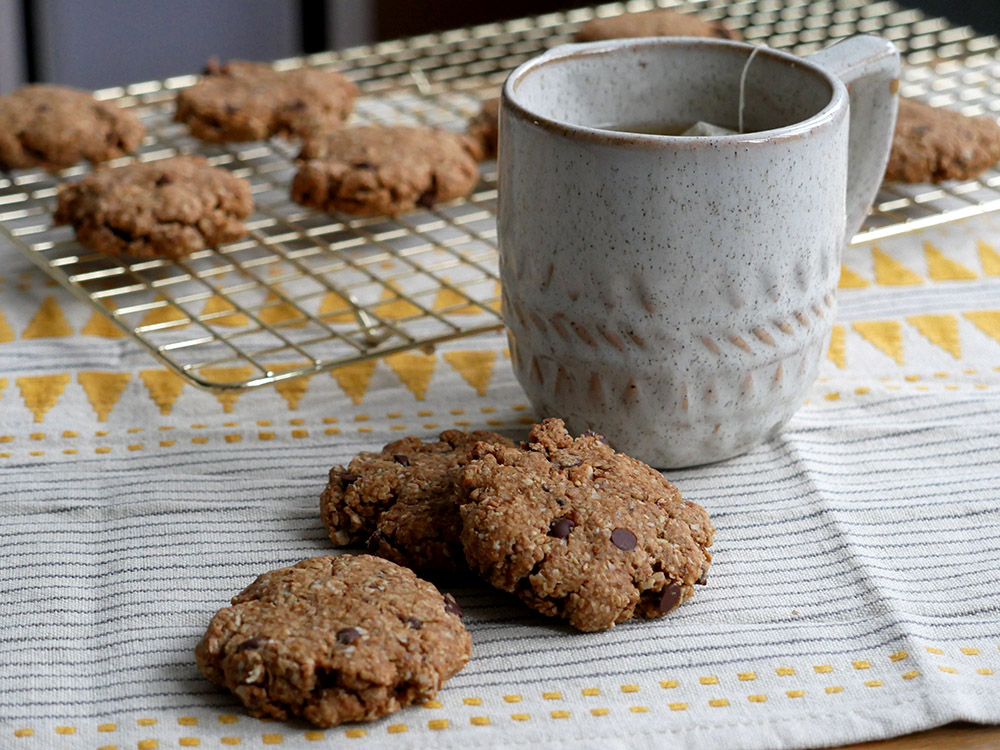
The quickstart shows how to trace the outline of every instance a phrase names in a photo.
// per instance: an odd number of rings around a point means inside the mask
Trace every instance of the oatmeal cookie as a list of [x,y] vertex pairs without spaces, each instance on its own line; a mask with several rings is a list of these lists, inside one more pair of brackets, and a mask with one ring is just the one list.
[[461,612],[451,595],[442,596],[433,585],[416,577],[414,572],[374,556],[315,557],[262,575],[215,615],[195,651],[197,666],[209,680],[232,691],[255,717],[282,719],[297,715],[323,728],[346,722],[371,720],[434,697],[444,682],[464,667],[471,653],[471,639],[461,620]]
[[361,453],[351,461],[348,467],[336,466],[330,471],[328,484],[321,498],[321,516],[333,542],[342,545],[366,541],[370,552],[424,572],[468,570],[460,539],[462,523],[459,511],[460,498],[459,476],[477,442],[483,441],[513,447],[512,442],[494,432],[480,431],[469,433],[456,430],[441,432],[438,442],[424,442],[413,436],[387,444],[380,453]]
[[267,64],[242,61],[231,61],[222,66],[211,60],[200,82],[177,93],[175,120],[186,123],[194,136],[208,142],[262,140],[274,135],[300,137],[337,126],[350,114],[357,91],[356,86],[340,73],[306,67],[279,71]]
[[949,179],[971,179],[990,167],[1000,159],[1000,127],[994,119],[983,117],[972,118],[950,110],[934,107],[912,99],[899,98],[899,108],[891,152],[886,173],[886,180],[914,183],[925,182],[937,183]]
[[300,204],[328,212],[338,211],[358,216],[393,215],[468,195],[479,181],[478,160],[483,155],[479,143],[466,135],[425,127],[402,127],[360,126],[333,131],[306,141],[301,152],[299,168],[292,186],[292,198]]
[[100,169],[75,183],[62,185],[59,190],[55,222],[74,226],[80,243],[111,256],[126,255],[141,259],[159,258],[178,259],[198,250],[239,239],[248,232],[243,222],[253,210],[250,183],[220,168],[212,167],[202,157],[180,156],[150,163],[135,163],[115,169]]
[[582,631],[598,631],[635,617],[660,618],[693,595],[695,583],[705,583],[711,559],[709,551],[714,531],[705,509],[681,498],[678,489],[652,468],[609,447],[603,437],[589,432],[574,440],[559,419],[549,419],[533,428],[525,448],[480,444],[462,475],[469,502],[461,507],[463,525],[462,540],[469,565],[495,587],[514,594],[540,613],[563,618]]
[[576,41],[587,42],[611,39],[664,36],[711,37],[741,40],[742,36],[738,31],[728,28],[718,21],[707,21],[692,13],[682,13],[671,10],[662,9],[636,13],[628,13],[606,18],[596,18],[582,25],[575,35]]
[[82,160],[99,163],[133,152],[139,147],[146,129],[134,112],[120,108],[111,103],[98,101],[89,92],[49,85],[30,85],[0,98],[0,168],[22,168],[41,167],[52,172],[72,166]]
[[498,97],[484,103],[480,112],[471,119],[467,131],[470,137],[475,138],[481,145],[483,159],[495,158],[497,153],[499,129],[498,125],[499,107],[500,101]]

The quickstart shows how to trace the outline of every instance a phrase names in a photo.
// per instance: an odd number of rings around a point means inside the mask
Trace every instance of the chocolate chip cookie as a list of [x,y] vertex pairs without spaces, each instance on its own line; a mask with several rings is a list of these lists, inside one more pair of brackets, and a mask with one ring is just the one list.
[[146,129],[134,112],[120,108],[111,103],[98,101],[88,92],[50,85],[31,85],[0,98],[0,168],[24,168],[41,167],[52,172],[69,167],[85,159],[96,164],[133,152],[139,147]]
[[347,467],[336,466],[330,471],[328,484],[321,498],[321,516],[334,544],[344,545],[366,540],[369,552],[428,573],[467,570],[460,539],[462,524],[459,512],[460,496],[459,476],[477,442],[484,441],[510,447],[512,442],[493,432],[479,431],[468,433],[456,430],[442,432],[437,442],[424,442],[413,436],[387,444],[380,453],[361,452]]
[[465,667],[471,652],[471,639],[461,621],[461,610],[450,595],[442,596],[434,586],[394,563],[368,555],[312,558],[290,567],[265,573],[216,614],[195,651],[197,665],[209,680],[232,691],[254,716],[282,719],[297,715],[323,728],[346,722],[371,720],[434,697],[445,681]]
[[100,169],[77,182],[60,186],[55,222],[74,226],[80,243],[111,256],[126,255],[141,259],[159,258],[178,259],[198,250],[235,240],[248,232],[243,222],[253,210],[250,183],[220,168],[212,167],[201,157],[181,156],[152,163],[135,163],[116,169]]
[[713,37],[727,39],[743,39],[738,31],[728,28],[718,21],[707,21],[692,13],[682,13],[664,9],[635,13],[629,13],[606,18],[596,18],[582,25],[575,35],[576,41],[586,42],[610,39],[663,36]]
[[306,140],[301,152],[299,168],[292,186],[292,198],[301,204],[327,212],[337,211],[358,216],[393,215],[468,195],[479,181],[478,161],[482,154],[480,145],[467,135],[423,127],[401,127],[361,126],[337,130]]
[[498,97],[484,103],[480,112],[471,119],[467,131],[469,135],[480,143],[484,159],[495,158],[497,153],[499,128],[498,123],[499,107],[500,101]]
[[1000,127],[994,119],[982,117],[972,118],[950,110],[934,107],[912,99],[900,98],[898,114],[892,147],[885,179],[912,183],[923,182],[937,183],[949,179],[971,179],[990,167],[1000,159]]
[[231,61],[222,66],[213,61],[208,64],[201,82],[179,92],[177,97],[175,119],[188,125],[193,136],[208,142],[262,140],[274,135],[296,137],[337,126],[350,114],[357,91],[356,86],[340,73],[312,68],[301,68],[278,71],[267,64],[242,61]]
[[598,631],[636,617],[659,618],[692,596],[695,583],[705,583],[712,556],[707,551],[715,531],[704,508],[682,499],[677,488],[648,466],[609,447],[603,437],[589,432],[574,440],[559,419],[549,419],[533,428],[525,448],[479,444],[461,478],[468,492],[468,503],[462,506],[463,531],[461,537],[469,565],[495,587],[514,594],[540,613],[563,618],[580,631]]

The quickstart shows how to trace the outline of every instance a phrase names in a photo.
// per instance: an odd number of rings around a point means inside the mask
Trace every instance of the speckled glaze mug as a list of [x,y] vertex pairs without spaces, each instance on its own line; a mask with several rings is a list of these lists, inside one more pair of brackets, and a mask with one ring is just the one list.
[[876,36],[855,36],[804,59],[772,49],[760,49],[747,70],[744,134],[696,137],[645,134],[608,129],[609,124],[706,121],[736,130],[739,80],[752,45],[725,40],[681,38],[634,39],[562,46],[519,66],[504,83],[500,114],[498,227],[503,307],[514,370],[539,416],[562,416],[574,432],[592,429],[606,435],[615,447],[662,469],[701,464],[736,456],[775,435],[803,402],[831,332],[842,249],[870,208],[887,163],[895,117],[900,57],[891,43]]

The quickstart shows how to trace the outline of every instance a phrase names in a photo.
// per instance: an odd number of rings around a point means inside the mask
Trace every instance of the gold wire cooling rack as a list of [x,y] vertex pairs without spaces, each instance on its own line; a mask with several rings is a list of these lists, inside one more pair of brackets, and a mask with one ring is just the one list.
[[[483,165],[482,183],[470,198],[397,217],[358,219],[321,215],[289,201],[295,146],[279,139],[259,143],[211,145],[193,139],[172,118],[174,93],[198,79],[187,76],[99,91],[96,96],[136,110],[150,132],[136,158],[146,161],[195,152],[251,181],[256,207],[246,240],[193,254],[181,262],[155,261],[129,262],[96,255],[77,244],[70,229],[50,225],[58,181],[79,177],[87,167],[72,168],[55,177],[38,170],[0,173],[0,231],[49,275],[103,313],[158,358],[197,385],[210,388],[248,388],[500,328],[495,218],[497,177],[493,163]],[[315,66],[345,72],[362,89],[354,117],[359,123],[420,124],[460,129],[485,99],[496,96],[506,73],[542,50],[570,41],[579,24],[595,17],[660,7],[681,7],[738,28],[749,41],[806,54],[854,33],[878,33],[896,42],[906,62],[900,93],[969,114],[996,116],[1000,106],[1000,43],[894,3],[857,0],[694,0],[634,0],[281,61],[275,67]],[[853,241],[859,243],[1000,209],[1000,173],[992,169],[979,179],[939,186],[885,184],[862,231]]]

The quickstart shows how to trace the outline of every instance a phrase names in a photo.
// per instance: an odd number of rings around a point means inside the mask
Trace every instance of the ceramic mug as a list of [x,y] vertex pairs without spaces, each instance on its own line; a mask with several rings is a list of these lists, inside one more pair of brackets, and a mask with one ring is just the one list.
[[539,416],[562,416],[572,431],[594,430],[606,435],[615,447],[660,468],[700,465],[740,454],[776,434],[805,399],[832,329],[842,248],[861,225],[877,191],[888,158],[895,118],[900,57],[889,40],[859,35],[804,58],[764,47],[754,57],[746,74],[744,134],[693,137],[612,130],[610,124],[705,121],[736,129],[739,80],[753,45],[725,40],[684,38],[635,39],[560,46],[516,68],[503,85],[500,114],[498,226],[503,309],[514,370]]

